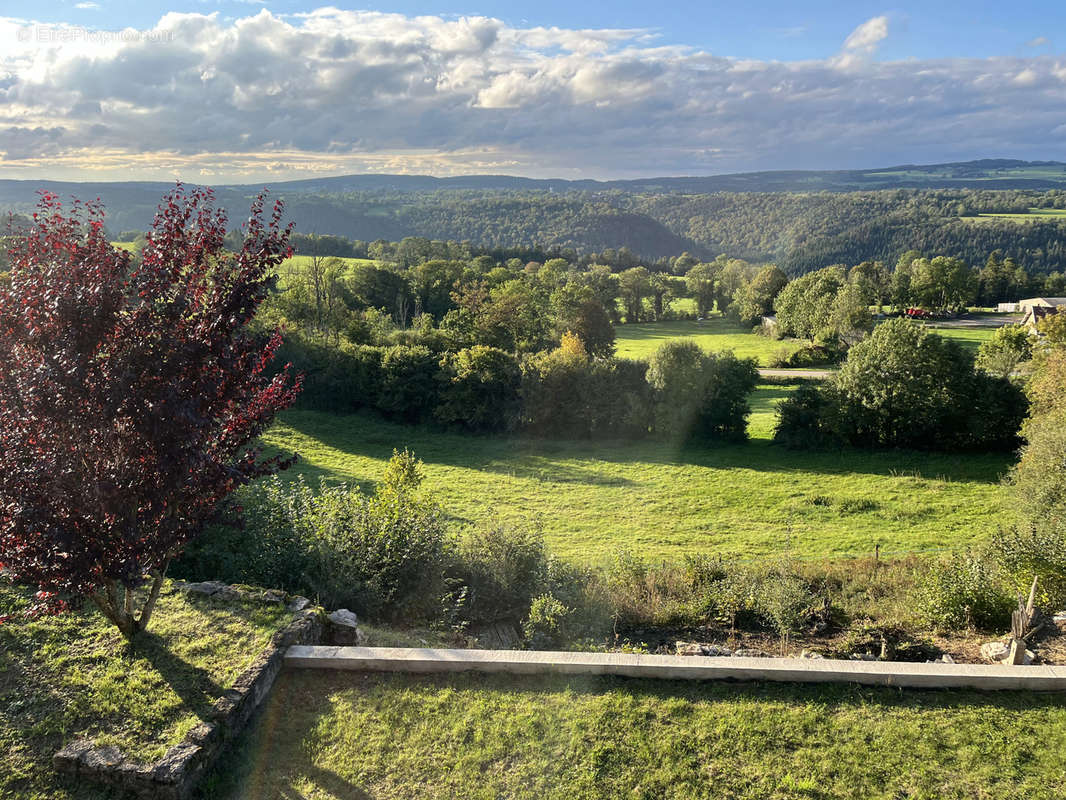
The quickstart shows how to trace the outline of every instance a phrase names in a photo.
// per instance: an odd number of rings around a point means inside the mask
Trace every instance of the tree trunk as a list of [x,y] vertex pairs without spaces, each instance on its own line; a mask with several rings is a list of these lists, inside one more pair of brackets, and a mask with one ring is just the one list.
[[127,639],[131,639],[138,633],[146,629],[156,606],[170,561],[164,563],[160,569],[150,574],[152,581],[147,598],[138,613],[134,613],[133,602],[133,590],[113,580],[107,581],[101,589],[89,598],[107,619],[114,624]]

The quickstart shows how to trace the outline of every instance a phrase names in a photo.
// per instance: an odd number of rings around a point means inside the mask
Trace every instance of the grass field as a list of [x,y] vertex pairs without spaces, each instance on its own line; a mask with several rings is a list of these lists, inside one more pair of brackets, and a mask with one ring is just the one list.
[[982,343],[989,340],[993,337],[997,327],[993,326],[969,327],[951,327],[931,323],[926,325],[935,332],[942,337],[954,340],[967,349],[976,352]]
[[1021,222],[1048,221],[1066,221],[1066,209],[1030,208],[1028,213],[982,213],[974,217],[963,217],[962,219],[978,222],[990,219],[1008,219]]
[[830,798],[957,800],[980,798],[1060,800],[1066,780],[1066,701],[1061,694],[906,691],[839,686],[702,683],[593,678],[481,676],[477,675],[413,676],[294,671],[282,675],[259,723],[239,741],[235,755],[204,785],[209,796],[247,800],[266,798],[374,798],[380,800],[415,798],[605,798],[779,800]]
[[618,356],[629,358],[648,358],[656,349],[669,340],[683,338],[690,339],[708,351],[732,350],[739,358],[755,357],[761,366],[767,366],[771,356],[784,349],[793,352],[804,344],[796,340],[775,341],[769,338],[753,334],[750,327],[739,326],[722,317],[713,317],[701,323],[692,321],[663,322],[643,324],[628,324],[616,326],[616,351]]
[[751,442],[740,445],[686,447],[666,442],[547,441],[516,437],[480,437],[398,425],[360,414],[347,416],[308,411],[288,411],[264,437],[268,444],[301,454],[301,461],[288,474],[373,486],[393,449],[409,447],[426,463],[426,488],[458,525],[492,520],[541,522],[551,550],[564,557],[598,564],[623,547],[648,557],[674,559],[695,551],[759,557],[788,547],[803,557],[872,551],[878,543],[888,552],[964,544],[991,531],[1004,511],[999,480],[1010,464],[1006,457],[846,450],[831,452],[790,451],[768,442],[775,420],[773,409],[792,387],[764,385],[752,396]]
[[167,588],[161,596],[148,632],[131,645],[93,607],[56,617],[24,618],[28,597],[0,580],[0,614],[13,617],[0,625],[0,797],[24,800],[102,800],[114,794],[59,777],[50,766],[53,753],[75,738],[86,736],[98,743],[117,746],[127,757],[146,762],[159,758],[207,716],[211,706],[266,646],[270,637],[291,618],[283,606],[237,603],[228,606],[192,600]]

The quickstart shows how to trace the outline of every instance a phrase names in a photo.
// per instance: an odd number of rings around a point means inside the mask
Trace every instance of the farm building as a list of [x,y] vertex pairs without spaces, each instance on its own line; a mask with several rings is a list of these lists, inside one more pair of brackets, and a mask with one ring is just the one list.
[[1024,313],[1022,323],[1035,330],[1040,320],[1050,314],[1057,313],[1066,308],[1066,297],[1054,297],[1052,298],[1032,298],[1020,301],[1017,305],[1017,310]]
[[1018,311],[1018,303],[1014,302],[998,303],[996,310],[997,313],[1014,313]]

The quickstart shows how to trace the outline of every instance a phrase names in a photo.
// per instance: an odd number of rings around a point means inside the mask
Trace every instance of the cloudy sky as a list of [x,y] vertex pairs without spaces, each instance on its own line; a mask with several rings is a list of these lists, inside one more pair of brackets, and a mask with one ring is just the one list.
[[173,179],[208,182],[248,182],[363,172],[400,172],[429,174],[502,173],[542,177],[595,178],[706,174],[765,169],[866,167],[988,157],[1066,160],[1066,13],[1061,2],[912,2],[888,7],[865,2],[662,3],[488,2],[392,3],[369,10],[345,10],[288,0],[160,3],[104,0],[57,2],[7,0],[0,15],[0,177],[102,180]]

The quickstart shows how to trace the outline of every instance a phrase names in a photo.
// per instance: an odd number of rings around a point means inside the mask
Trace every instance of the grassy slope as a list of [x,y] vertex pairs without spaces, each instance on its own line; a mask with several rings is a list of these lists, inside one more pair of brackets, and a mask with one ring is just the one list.
[[75,787],[51,771],[50,756],[67,742],[86,734],[102,744],[113,744],[130,757],[148,761],[158,758],[199,722],[214,701],[266,646],[271,635],[291,618],[282,607],[253,604],[214,605],[209,601],[191,601],[176,592],[163,593],[148,633],[131,646],[94,610],[29,621],[20,614],[26,603],[24,596],[0,581],[0,614],[16,615],[0,627],[0,798],[53,800],[98,798],[108,794],[86,786]]
[[208,796],[239,798],[471,798],[829,798],[1018,798],[1058,800],[1066,780],[1066,751],[1055,744],[1066,737],[1066,700],[1056,694],[897,691],[840,686],[656,682],[618,679],[546,678],[463,675],[425,677],[294,672],[282,677],[260,723],[242,739],[234,759],[206,784]]
[[730,349],[739,357],[756,357],[761,366],[766,366],[770,357],[782,349],[794,351],[801,347],[802,343],[796,340],[775,341],[769,338],[752,334],[751,329],[737,325],[722,317],[715,317],[702,322],[686,321],[617,325],[617,354],[622,357],[633,358],[647,358],[660,346],[667,341],[679,338],[690,338],[705,349],[711,351]]
[[1009,464],[1005,457],[845,451],[816,453],[785,450],[768,442],[774,422],[773,408],[791,388],[765,385],[752,397],[751,442],[740,446],[683,447],[662,442],[545,441],[514,437],[479,437],[396,425],[365,415],[342,416],[306,411],[289,411],[264,437],[269,444],[301,453],[301,461],[290,474],[371,485],[394,448],[410,447],[426,464],[428,490],[456,521],[476,523],[493,518],[521,521],[540,519],[552,550],[562,556],[599,563],[623,546],[650,557],[676,558],[698,550],[757,556],[781,549],[787,541],[802,556],[872,551],[879,542],[886,551],[958,545],[988,532],[1003,509],[998,480]]

